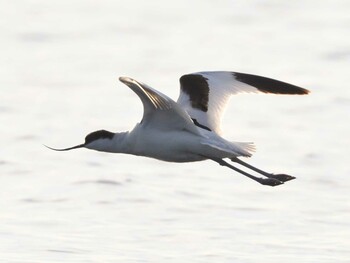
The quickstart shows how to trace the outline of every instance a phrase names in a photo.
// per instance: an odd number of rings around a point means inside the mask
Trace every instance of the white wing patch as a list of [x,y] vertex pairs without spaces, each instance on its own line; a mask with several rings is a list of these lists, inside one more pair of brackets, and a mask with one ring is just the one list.
[[[188,112],[192,119],[197,120],[200,124],[205,126],[217,133],[221,135],[221,130],[220,126],[222,117],[231,95],[241,92],[257,92],[259,91],[255,88],[246,84],[237,82],[231,72],[202,72],[200,73],[196,73],[189,75],[184,75],[189,77],[182,78],[181,88],[181,92],[177,102]],[[194,105],[191,101],[191,96],[183,89],[188,85],[192,85],[188,88],[194,89],[194,93],[197,87],[195,83],[189,81],[192,75],[202,76],[206,82],[209,89],[208,92],[208,101],[206,111]]]

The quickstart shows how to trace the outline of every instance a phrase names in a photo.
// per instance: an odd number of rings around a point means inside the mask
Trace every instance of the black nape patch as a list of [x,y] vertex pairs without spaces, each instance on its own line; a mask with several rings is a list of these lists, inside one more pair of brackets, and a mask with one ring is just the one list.
[[234,75],[235,79],[239,81],[254,87],[258,89],[260,91],[265,93],[286,94],[297,94],[301,95],[310,93],[309,92],[309,91],[300,87],[291,84],[265,77],[254,75],[242,73],[233,72],[232,74]]
[[185,75],[180,78],[181,90],[187,94],[189,95],[192,107],[203,111],[206,112],[208,111],[209,93],[209,87],[207,82],[207,78],[203,77],[202,75],[196,74],[188,74],[190,75]]
[[100,130],[93,132],[89,134],[85,137],[85,144],[88,144],[96,140],[101,139],[112,139],[114,135],[114,133],[104,130]]
[[204,125],[200,124],[197,120],[192,118],[193,123],[197,126],[203,129],[210,131],[213,131],[211,129]]

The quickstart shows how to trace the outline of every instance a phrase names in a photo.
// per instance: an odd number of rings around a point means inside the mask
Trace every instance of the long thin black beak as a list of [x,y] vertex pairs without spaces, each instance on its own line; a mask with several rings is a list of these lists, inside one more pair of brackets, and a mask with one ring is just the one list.
[[67,148],[62,149],[58,149],[52,148],[48,146],[44,145],[46,147],[52,150],[57,151],[66,151],[74,149],[81,148],[85,146],[85,144],[81,144],[79,145]]

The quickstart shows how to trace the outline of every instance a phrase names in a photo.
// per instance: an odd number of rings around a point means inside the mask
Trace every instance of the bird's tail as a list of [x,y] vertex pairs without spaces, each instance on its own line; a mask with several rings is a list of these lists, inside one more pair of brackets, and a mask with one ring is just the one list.
[[210,146],[211,149],[210,152],[214,153],[213,150],[215,150],[217,157],[220,156],[220,158],[234,158],[240,156],[247,157],[251,157],[255,150],[256,149],[254,144],[249,142],[229,142],[227,140],[225,144],[214,143],[212,142],[202,142],[203,146],[204,145]]
[[236,152],[237,152],[242,156],[247,157],[251,157],[256,150],[256,147],[254,143],[250,142],[230,142],[237,148]]

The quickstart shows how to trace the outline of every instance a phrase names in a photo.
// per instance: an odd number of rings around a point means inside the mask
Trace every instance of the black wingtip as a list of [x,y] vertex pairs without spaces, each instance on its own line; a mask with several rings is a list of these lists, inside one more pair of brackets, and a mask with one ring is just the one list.
[[234,77],[239,81],[248,85],[252,86],[256,88],[260,91],[266,93],[282,94],[289,95],[306,95],[310,93],[310,91],[306,89],[293,85],[288,83],[273,79],[256,75],[249,74],[236,72],[233,72]]

